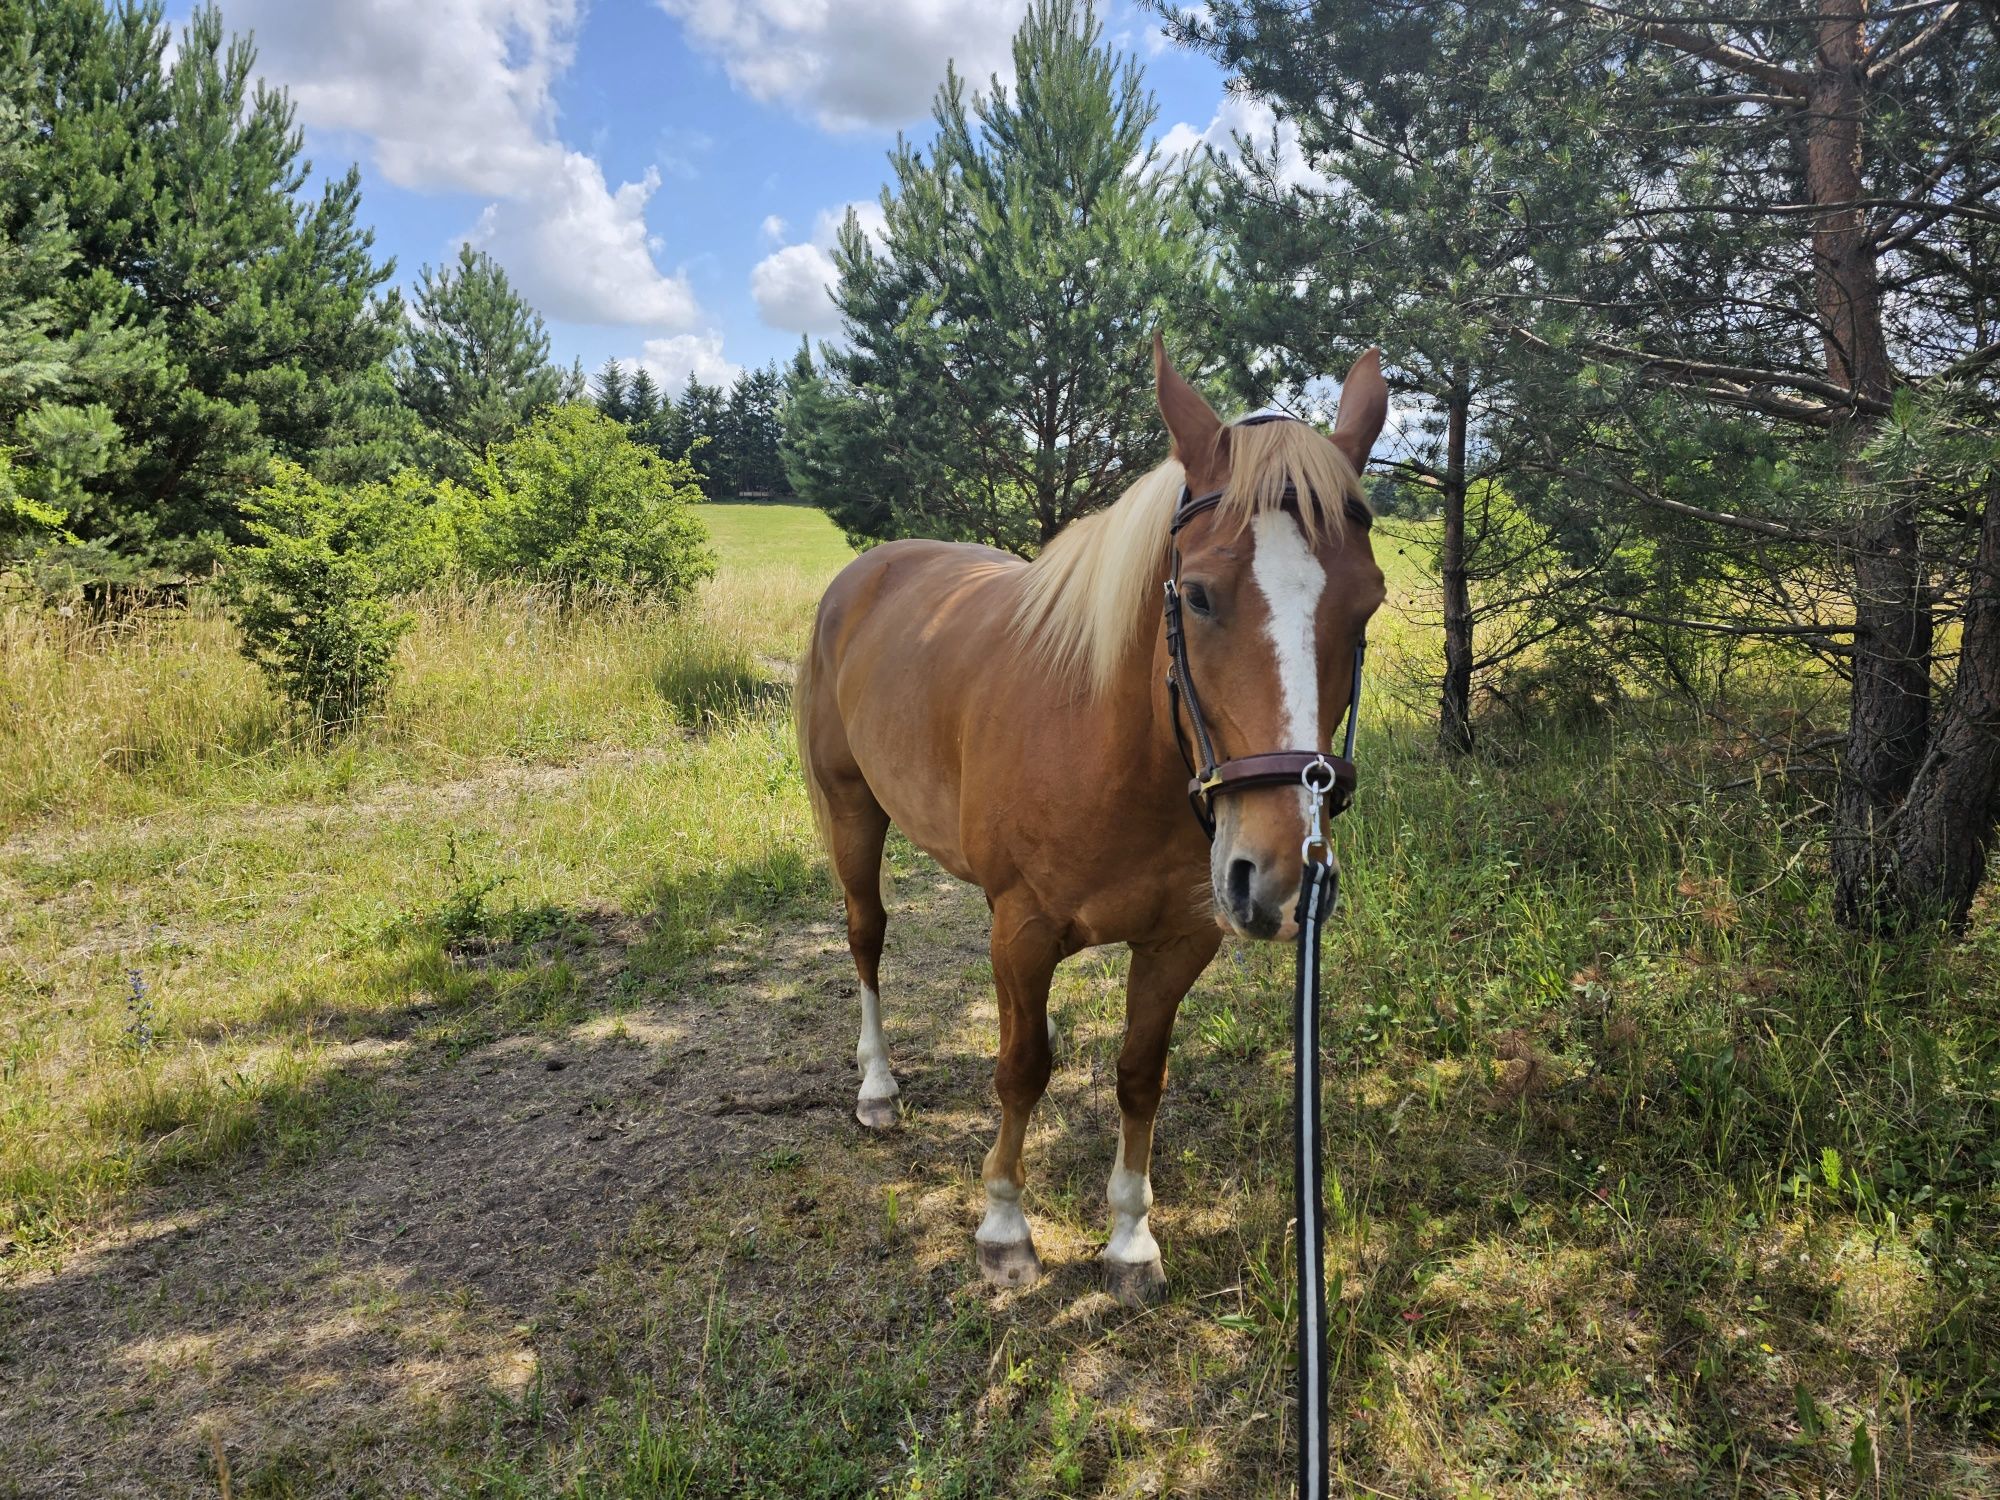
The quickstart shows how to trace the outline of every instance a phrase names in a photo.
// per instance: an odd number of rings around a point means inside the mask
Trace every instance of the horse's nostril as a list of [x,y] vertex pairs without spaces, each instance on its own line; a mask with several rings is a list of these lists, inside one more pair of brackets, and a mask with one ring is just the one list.
[[1232,861],[1228,869],[1227,890],[1230,905],[1239,916],[1247,915],[1251,906],[1251,891],[1256,869],[1252,861],[1239,858]]

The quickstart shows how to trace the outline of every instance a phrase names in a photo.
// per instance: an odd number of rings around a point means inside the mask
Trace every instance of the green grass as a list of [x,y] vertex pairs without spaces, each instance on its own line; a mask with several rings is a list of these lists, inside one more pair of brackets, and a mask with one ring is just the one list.
[[816,575],[824,571],[832,559],[851,557],[851,552],[824,513],[800,503],[717,501],[705,505],[700,513],[726,565],[750,566],[763,573],[797,570]]
[[[419,918],[462,896],[468,868],[489,871],[494,909],[643,908],[659,916],[658,953],[688,952],[749,868],[797,881],[813,847],[782,707],[789,662],[801,647],[818,589],[850,553],[825,520],[792,507],[738,505],[717,537],[722,569],[697,606],[678,616],[632,607],[572,615],[531,590],[426,596],[402,653],[396,697],[379,720],[331,746],[292,737],[214,606],[151,615],[89,636],[16,605],[0,624],[9,645],[0,736],[0,800],[17,832],[0,868],[0,1234],[28,1247],[64,1244],[134,1185],[221,1160],[327,1115],[313,1087],[328,1048],[433,995],[453,1007],[495,998],[441,961],[448,933]],[[142,1048],[129,1039],[131,974],[147,989],[155,1041]],[[767,567],[756,544],[760,516],[780,539],[781,562]]]
[[[1443,763],[1408,723],[1365,734],[1366,794],[1342,827],[1346,910],[1327,941],[1335,1460],[1350,1492],[1402,1495],[1970,1495],[1991,1493],[1996,1457],[1996,1035],[2000,935],[1986,914],[1967,941],[1886,947],[1841,936],[1828,921],[1816,857],[1797,858],[1799,805],[1716,793],[1668,773],[1645,746],[1661,722],[1622,733],[1547,737],[1477,762]],[[591,1327],[676,1322],[716,1342],[600,1381],[590,1422],[482,1470],[494,1493],[530,1495],[743,1494],[1283,1494],[1290,1347],[1287,956],[1261,947],[1223,955],[1183,1008],[1162,1132],[1156,1219],[1174,1285],[1167,1307],[1132,1320],[1087,1300],[1108,1147],[1104,1080],[1116,1073],[1123,956],[1094,952],[1064,966],[1053,998],[1065,1035],[1059,1076],[1029,1147],[1029,1204],[1046,1260],[1072,1266],[1053,1287],[997,1303],[928,1267],[964,1263],[970,1219],[936,1207],[907,1227],[902,1206],[967,1201],[985,1119],[963,1132],[933,1067],[908,1093],[918,1114],[906,1149],[770,1156],[703,1241],[659,1246],[642,1283],[598,1302]],[[921,918],[891,955],[891,1033],[907,1068],[962,1045],[905,1014],[941,1004],[894,960],[937,941]],[[829,1243],[787,1228],[797,1194],[843,1210]],[[851,1335],[867,1308],[888,1309],[892,1330]],[[890,1267],[859,1260],[854,1245],[876,1234]],[[723,1218],[762,1226],[751,1253]]]
[[[1794,784],[1749,787],[1738,747],[1662,708],[1634,708],[1590,731],[1495,729],[1478,759],[1443,761],[1393,678],[1433,643],[1385,612],[1356,810],[1340,823],[1345,910],[1327,940],[1335,1458],[1352,1492],[1408,1496],[1989,1495],[2000,1472],[2000,929],[1988,899],[1964,938],[1862,943],[1830,922],[1815,804]],[[821,517],[793,506],[709,506],[723,570],[691,612],[567,615],[519,592],[425,599],[383,719],[330,746],[291,739],[213,611],[148,616],[112,634],[17,610],[0,622],[0,806],[10,826],[0,866],[0,1372],[48,1376],[10,1346],[11,1294],[94,1274],[105,1229],[171,1215],[221,1214],[259,1183],[303,1183],[394,1108],[410,1080],[465,1080],[522,1042],[573,1050],[651,1017],[679,1027],[640,1098],[676,1136],[721,1130],[673,1114],[683,1068],[843,1072],[852,1037],[833,893],[812,833],[783,711],[787,665],[845,545]],[[1066,1041],[1029,1149],[1029,1209],[1053,1276],[1030,1294],[996,1298],[969,1272],[972,1180],[987,1133],[992,1024],[979,904],[897,843],[889,1022],[912,1121],[887,1142],[779,1114],[755,1152],[688,1168],[517,1326],[484,1331],[532,1362],[524,1382],[376,1428],[259,1429],[265,1379],[247,1356],[230,1433],[239,1495],[432,1492],[523,1496],[1284,1494],[1288,1472],[1288,956],[1267,948],[1225,952],[1182,1009],[1155,1177],[1170,1301],[1131,1319],[1093,1293],[1125,960],[1097,951],[1064,965],[1053,996]],[[424,1357],[446,1361],[485,1326],[469,1284]],[[180,1359],[141,1338],[167,1290],[122,1303],[131,1361]],[[219,1292],[197,1321],[227,1357],[253,1320]],[[379,1299],[367,1316],[424,1325],[414,1281]],[[32,1440],[95,1448],[97,1408]],[[36,1488],[0,1432],[0,1496]],[[162,1448],[157,1489],[193,1461]]]

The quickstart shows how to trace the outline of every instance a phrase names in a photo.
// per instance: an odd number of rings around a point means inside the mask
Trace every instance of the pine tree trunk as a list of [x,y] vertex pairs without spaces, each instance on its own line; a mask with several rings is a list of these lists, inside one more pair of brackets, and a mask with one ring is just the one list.
[[[1846,480],[1862,509],[1855,535],[1855,632],[1849,727],[1832,844],[1836,914],[1847,925],[1871,926],[1894,918],[1887,884],[1895,850],[1888,826],[1925,753],[1929,727],[1931,620],[1919,553],[1915,508],[1898,487],[1882,499],[1858,456],[1847,465]],[[1887,401],[1892,391],[1892,374],[1883,330],[1878,266],[1860,200],[1865,63],[1862,11],[1849,0],[1820,0],[1817,66],[1809,81],[1805,147],[1807,196],[1823,208],[1812,220],[1814,271],[1827,377],[1872,401]],[[1846,436],[1856,449],[1864,439],[1866,421],[1857,415]]]
[[1957,680],[1938,721],[1925,760],[1895,818],[1894,854],[1881,904],[1908,926],[1942,918],[1955,929],[1963,925],[1985,871],[2000,810],[2000,478],[1987,483],[1975,572],[1967,601]]
[[1470,600],[1465,534],[1466,484],[1465,456],[1470,396],[1455,388],[1448,401],[1447,460],[1443,484],[1444,533],[1440,556],[1445,644],[1445,666],[1441,691],[1438,733],[1440,746],[1451,753],[1469,753],[1474,744],[1471,710],[1474,620]]

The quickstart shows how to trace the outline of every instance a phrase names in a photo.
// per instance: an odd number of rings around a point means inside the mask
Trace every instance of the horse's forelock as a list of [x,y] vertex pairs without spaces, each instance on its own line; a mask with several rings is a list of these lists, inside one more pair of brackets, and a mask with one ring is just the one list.
[[1260,513],[1278,509],[1294,497],[1301,527],[1311,546],[1328,537],[1343,537],[1350,504],[1366,509],[1366,498],[1351,462],[1330,440],[1305,423],[1289,419],[1231,426],[1230,478],[1218,508],[1218,521],[1240,531]]
[[[1048,661],[1058,675],[1099,694],[1113,682],[1135,640],[1135,605],[1158,589],[1171,545],[1170,527],[1183,484],[1182,465],[1171,460],[1146,474],[1108,508],[1071,524],[1049,544],[1028,570],[1014,624],[1024,642]],[[1308,545],[1344,535],[1349,505],[1367,506],[1355,468],[1332,442],[1307,424],[1290,419],[1230,426],[1230,479],[1217,508],[1216,523],[1240,532],[1260,513],[1280,509],[1293,497]]]

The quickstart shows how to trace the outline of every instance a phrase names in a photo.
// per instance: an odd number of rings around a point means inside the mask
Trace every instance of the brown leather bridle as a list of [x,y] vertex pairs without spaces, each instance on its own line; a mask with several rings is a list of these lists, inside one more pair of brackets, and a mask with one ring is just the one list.
[[[1365,635],[1355,645],[1351,696],[1345,716],[1343,755],[1334,756],[1315,750],[1277,750],[1218,761],[1187,660],[1179,586],[1181,555],[1177,541],[1173,546],[1171,574],[1164,586],[1170,710],[1178,747],[1190,772],[1189,799],[1194,815],[1211,841],[1215,832],[1214,797],[1267,786],[1302,786],[1321,795],[1329,817],[1340,814],[1351,802],[1358,779],[1353,757],[1366,644]],[[1193,519],[1217,507],[1224,491],[1193,497],[1184,483],[1170,528],[1173,538]],[[1349,518],[1366,527],[1371,518],[1364,507],[1350,499],[1345,507]],[[1180,723],[1183,702],[1192,730],[1197,762]],[[1276,416],[1257,416],[1237,425],[1287,419]],[[1288,487],[1284,499],[1296,505],[1298,496]]]

